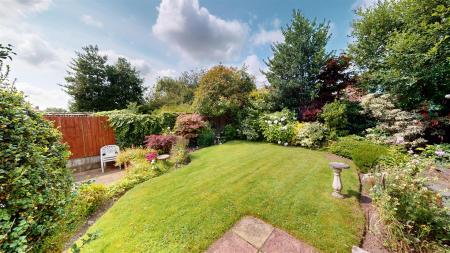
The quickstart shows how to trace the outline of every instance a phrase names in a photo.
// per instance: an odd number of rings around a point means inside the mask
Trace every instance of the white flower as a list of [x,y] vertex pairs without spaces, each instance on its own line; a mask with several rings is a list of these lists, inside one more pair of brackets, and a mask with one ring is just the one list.
[[278,122],[278,120],[275,120],[274,123],[277,124]]
[[285,141],[284,146],[288,146],[288,143],[286,142]]
[[435,151],[435,154],[440,157],[444,156],[446,153],[446,152],[442,150],[439,150]]
[[281,121],[285,121],[286,119],[287,118],[283,117],[282,116]]
[[270,121],[267,122],[269,125],[273,123]]
[[281,144],[281,141],[279,139],[278,144]]
[[156,162],[156,160],[154,158],[151,162],[151,164],[155,164]]

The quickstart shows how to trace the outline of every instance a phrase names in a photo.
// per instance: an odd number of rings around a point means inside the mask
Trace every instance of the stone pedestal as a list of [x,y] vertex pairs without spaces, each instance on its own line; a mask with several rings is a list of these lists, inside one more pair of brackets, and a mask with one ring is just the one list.
[[340,176],[343,169],[347,169],[351,168],[347,164],[338,162],[332,162],[328,164],[332,167],[330,168],[333,169],[334,177],[332,186],[334,191],[333,190],[332,196],[338,198],[344,198],[344,197],[341,193],[342,187],[341,176]]

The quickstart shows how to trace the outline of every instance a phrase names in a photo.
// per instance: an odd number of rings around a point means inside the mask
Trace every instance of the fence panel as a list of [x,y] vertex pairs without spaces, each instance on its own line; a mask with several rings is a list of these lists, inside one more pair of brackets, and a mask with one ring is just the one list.
[[115,139],[114,130],[109,126],[107,117],[99,116],[95,116],[88,114],[48,114],[43,116],[48,120],[52,121],[55,126],[62,132],[64,142],[67,143],[70,148],[71,154],[72,152],[70,159],[87,157],[98,156],[100,148],[105,145],[115,144]]

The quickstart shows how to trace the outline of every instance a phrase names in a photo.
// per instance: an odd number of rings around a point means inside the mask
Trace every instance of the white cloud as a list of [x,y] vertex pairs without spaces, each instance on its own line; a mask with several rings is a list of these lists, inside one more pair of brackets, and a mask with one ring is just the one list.
[[254,55],[250,55],[244,60],[243,65],[247,66],[247,72],[255,76],[255,81],[257,86],[260,87],[264,86],[269,84],[267,80],[265,75],[260,71],[264,70],[263,71],[267,69],[267,67],[257,56],[253,54]]
[[23,91],[26,96],[26,100],[30,102],[34,106],[39,106],[40,109],[44,109],[48,107],[54,107],[67,108],[68,105],[67,102],[71,98],[61,89],[63,88],[58,89],[58,88],[55,89],[41,88],[35,84],[31,85],[27,83],[23,82],[17,82],[15,85],[18,90]]
[[253,38],[252,42],[256,45],[260,45],[276,43],[284,41],[284,37],[280,29],[272,30],[266,30],[262,28]]
[[7,8],[4,7],[0,8],[0,16],[5,20],[13,17],[20,16],[24,16],[32,12],[38,12],[43,11],[48,9],[52,1],[53,0],[2,0],[1,6],[6,6]]
[[158,9],[159,13],[156,23],[152,27],[153,34],[158,38],[178,50],[184,56],[195,61],[219,61],[232,59],[239,55],[241,50],[244,45],[249,30],[247,25],[235,20],[225,20],[213,15],[205,8],[199,6],[198,0],[162,0]]
[[83,15],[81,18],[82,22],[86,24],[87,25],[98,28],[102,28],[103,27],[103,23],[100,21],[89,15]]

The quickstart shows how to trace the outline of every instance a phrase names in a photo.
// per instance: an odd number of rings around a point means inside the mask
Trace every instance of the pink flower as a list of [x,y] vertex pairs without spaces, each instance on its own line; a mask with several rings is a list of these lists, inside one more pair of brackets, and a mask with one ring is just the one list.
[[157,155],[157,153],[153,151],[153,152],[148,153],[146,156],[147,161],[151,162],[156,159]]

